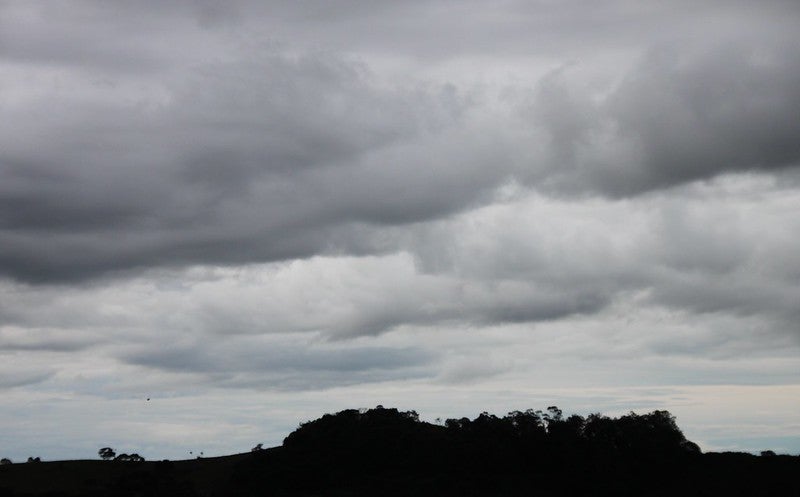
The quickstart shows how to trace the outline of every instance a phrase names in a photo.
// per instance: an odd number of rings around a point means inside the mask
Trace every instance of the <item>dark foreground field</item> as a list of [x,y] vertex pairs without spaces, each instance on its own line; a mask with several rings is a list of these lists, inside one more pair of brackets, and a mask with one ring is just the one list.
[[527,496],[542,495],[565,496],[800,496],[800,456],[758,456],[740,453],[700,453],[696,445],[686,440],[667,411],[613,418],[598,416],[563,418],[559,410],[515,412],[501,418],[484,413],[474,419],[447,420],[444,426],[420,422],[415,413],[380,408],[369,410],[347,410],[305,424],[288,436],[281,447],[222,457],[170,462],[90,461],[65,461],[0,465],[0,496],[294,496]]

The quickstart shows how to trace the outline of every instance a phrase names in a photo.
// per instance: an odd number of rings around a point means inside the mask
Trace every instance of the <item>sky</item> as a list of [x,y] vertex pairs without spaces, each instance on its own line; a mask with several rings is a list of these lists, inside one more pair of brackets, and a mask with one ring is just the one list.
[[800,43],[800,8],[795,1],[458,0],[361,1],[137,0],[0,1],[0,456],[14,460],[94,458],[104,445],[152,459],[221,455],[277,444],[300,423],[340,409],[382,406],[416,410],[427,421],[558,405],[566,413],[615,415],[665,408],[702,449],[800,453]]

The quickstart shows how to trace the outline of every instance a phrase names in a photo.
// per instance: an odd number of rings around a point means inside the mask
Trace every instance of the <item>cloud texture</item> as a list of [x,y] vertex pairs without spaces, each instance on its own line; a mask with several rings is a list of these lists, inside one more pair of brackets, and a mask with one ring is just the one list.
[[[168,399],[150,414],[134,410],[130,420],[154,452],[177,454],[186,447],[168,435],[225,418],[227,434],[277,431],[350,401],[391,404],[419,399],[437,414],[461,416],[480,399],[505,406],[514,398],[556,396],[560,387],[576,409],[591,409],[578,398],[604,388],[595,410],[649,406],[683,410],[709,448],[756,421],[739,419],[716,433],[701,422],[705,406],[692,388],[748,385],[752,401],[798,385],[800,274],[800,182],[800,42],[800,10],[791,2],[678,2],[506,2],[491,10],[480,2],[185,2],[87,2],[0,2],[0,387],[7,395],[0,412],[46,420],[42,406],[51,404],[76,422],[75,434],[91,431],[77,420],[80,403],[94,406],[104,435],[112,436],[120,425],[100,420],[138,397]],[[782,424],[762,436],[799,440],[791,403],[781,403],[774,415]],[[267,403],[279,421],[269,426],[253,421],[253,395],[279,398]],[[72,457],[57,437],[42,452]],[[21,452],[33,435],[11,437],[7,445]],[[195,418],[199,405],[220,405]]]

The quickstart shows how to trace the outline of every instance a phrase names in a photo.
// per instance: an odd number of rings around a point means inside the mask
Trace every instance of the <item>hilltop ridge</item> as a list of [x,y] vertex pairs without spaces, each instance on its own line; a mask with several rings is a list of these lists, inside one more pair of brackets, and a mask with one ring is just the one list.
[[443,495],[464,496],[579,495],[612,496],[713,495],[800,495],[800,484],[794,476],[800,472],[800,456],[757,456],[739,453],[702,453],[697,445],[685,438],[669,411],[656,411],[610,418],[599,414],[565,417],[555,405],[543,411],[513,411],[502,418],[485,412],[474,418],[449,419],[437,424],[420,421],[416,412],[379,407],[372,409],[348,409],[304,423],[286,437],[282,446],[223,457],[170,462],[108,461],[64,461],[0,466],[0,496],[92,497],[97,496],[168,496],[172,497],[219,496],[357,496]]

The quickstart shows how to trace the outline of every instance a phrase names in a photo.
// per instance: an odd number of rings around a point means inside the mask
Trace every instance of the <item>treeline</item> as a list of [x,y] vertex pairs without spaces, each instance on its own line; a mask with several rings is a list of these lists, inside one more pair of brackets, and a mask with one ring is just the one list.
[[638,462],[657,461],[661,463],[700,453],[700,447],[686,439],[670,413],[666,411],[656,411],[646,414],[630,413],[614,419],[596,413],[586,417],[575,415],[565,417],[559,408],[552,406],[544,410],[513,411],[502,417],[484,412],[474,418],[448,419],[441,424],[421,423],[415,411],[379,408],[364,410],[349,409],[303,424],[286,438],[283,444],[287,449],[356,460],[370,467],[382,464],[389,464],[408,469],[434,468],[438,471],[464,469],[486,471],[552,470],[563,464],[581,464],[588,460]]
[[[501,417],[484,412],[474,418],[450,419],[435,423],[421,422],[416,412],[378,407],[374,409],[346,410],[304,423],[286,438],[280,452],[269,452],[243,463],[235,479],[240,495],[457,495],[461,496],[574,495],[614,496],[689,495],[774,495],[783,495],[799,486],[790,475],[800,468],[797,458],[766,465],[758,464],[768,459],[747,455],[741,459],[706,457],[695,443],[687,440],[668,411],[656,411],[645,414],[630,413],[613,419],[599,414],[565,416],[555,405],[543,410],[515,411]],[[737,474],[728,474],[727,463],[744,465]],[[256,493],[269,488],[269,493]]]
[[415,411],[400,411],[379,406],[375,409],[361,410],[352,409],[326,415],[314,421],[304,423],[284,440],[284,447],[331,452],[351,452],[356,455],[371,451],[404,453],[410,451],[415,452],[421,447],[438,446],[436,451],[457,449],[460,453],[469,452],[487,454],[497,451],[523,456],[527,459],[551,459],[557,456],[601,455],[611,457],[661,458],[700,453],[699,446],[686,439],[672,415],[667,411],[659,410],[640,415],[632,412],[617,418],[594,414],[584,417],[577,415],[565,417],[559,407],[551,406],[544,410],[513,411],[502,417],[484,412],[472,420],[468,418],[448,419],[440,424],[421,423]]

